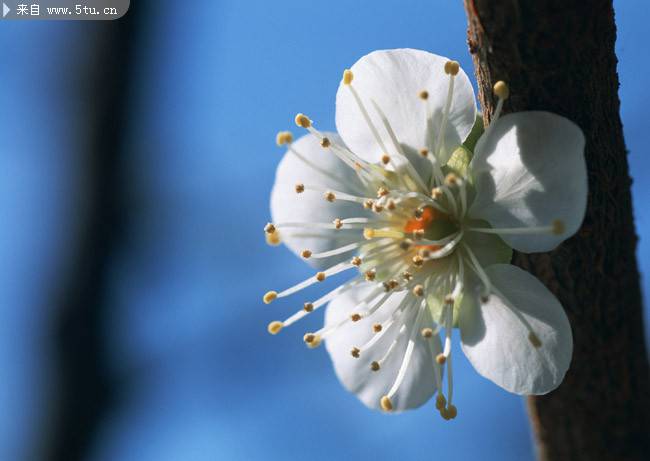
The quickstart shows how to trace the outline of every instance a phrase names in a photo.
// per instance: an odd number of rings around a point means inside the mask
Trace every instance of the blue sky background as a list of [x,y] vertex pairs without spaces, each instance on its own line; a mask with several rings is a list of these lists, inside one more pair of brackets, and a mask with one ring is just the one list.
[[[287,286],[312,272],[286,249],[266,247],[261,229],[268,218],[268,196],[282,151],[273,144],[276,131],[292,127],[293,114],[304,110],[323,129],[334,129],[334,97],[342,70],[373,49],[405,47],[426,49],[458,60],[470,75],[473,71],[466,45],[466,20],[461,1],[333,1],[323,2],[198,0],[184,5],[166,0],[155,2],[145,40],[139,44],[127,150],[132,227],[112,266],[108,348],[116,379],[126,387],[102,426],[87,458],[92,461],[181,460],[367,459],[526,460],[534,457],[523,400],[504,391],[477,375],[460,353],[455,363],[455,393],[460,416],[452,422],[442,421],[431,404],[395,418],[368,410],[338,384],[325,349],[311,351],[302,346],[302,332],[317,327],[319,316],[274,338],[265,333],[267,322],[294,311],[291,301],[265,306],[259,301],[266,289]],[[77,164],[88,152],[79,153],[74,134],[80,101],[70,65],[85,56],[84,27],[77,23],[0,22],[0,339],[0,459],[26,460],[45,427],[55,394],[48,334],[67,261],[67,250],[74,243],[82,182]],[[649,65],[642,47],[650,6],[642,0],[616,1],[622,115],[632,174],[637,229],[641,239],[638,252],[645,292],[650,291],[650,161],[645,148],[650,141],[647,112]]]

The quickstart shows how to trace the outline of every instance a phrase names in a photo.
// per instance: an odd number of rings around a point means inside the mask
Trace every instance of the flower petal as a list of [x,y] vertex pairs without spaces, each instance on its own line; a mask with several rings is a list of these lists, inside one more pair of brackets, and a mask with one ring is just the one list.
[[[382,322],[388,319],[407,293],[403,291],[393,294],[374,314],[355,322],[349,322],[334,332],[326,340],[326,347],[332,359],[338,378],[349,391],[355,393],[364,404],[371,408],[380,409],[380,398],[385,395],[393,385],[401,365],[409,339],[409,324],[404,332],[399,336],[400,324],[395,324],[392,328],[385,330],[382,337],[368,350],[362,352],[359,358],[351,357],[352,347],[361,347],[375,335],[372,328],[373,324]],[[433,366],[435,357],[441,350],[439,339],[425,341],[418,332],[415,339],[415,348],[404,379],[397,392],[392,398],[393,410],[399,412],[407,409],[419,407],[429,400],[436,390]],[[332,325],[359,311],[359,304],[372,290],[373,285],[367,284],[361,288],[351,290],[329,303],[326,314],[326,324]],[[378,371],[371,371],[370,362],[378,360],[385,354],[391,344],[397,337],[398,341],[390,356]],[[425,308],[422,325],[433,325],[429,312]],[[416,308],[411,314],[407,314],[407,320],[414,321]]]
[[[296,152],[287,151],[277,169],[275,182],[271,195],[271,214],[273,222],[330,223],[336,218],[361,217],[368,215],[359,204],[340,200],[330,203],[324,199],[323,193],[309,190],[296,194],[295,187],[297,183],[313,186],[320,186],[324,190],[331,189],[351,194],[365,194],[364,189],[355,172],[332,154],[321,147],[318,140],[313,135],[305,135],[292,144],[292,149]],[[279,230],[282,241],[295,253],[299,255],[303,249],[308,249],[315,253],[329,250],[349,244],[360,239],[360,230],[315,230],[290,228]],[[326,267],[349,258],[351,254],[347,253],[342,255],[321,259],[312,259],[308,260],[312,266],[319,268]],[[336,133],[326,133],[333,142],[342,142]]]
[[[373,100],[386,116],[398,140],[409,154],[417,169],[430,169],[430,162],[416,154],[422,147],[433,151],[440,130],[442,115],[446,102],[450,77],[443,71],[447,58],[419,50],[409,49],[375,51],[361,58],[351,67],[354,77],[352,84],[362,100],[389,154],[394,154],[394,147],[377,111],[373,105]],[[350,149],[366,160],[375,162],[379,160],[383,153],[364,118],[354,97],[347,85],[340,83],[336,100],[336,122],[337,130]],[[467,76],[462,69],[455,78],[453,95],[444,139],[445,153],[441,159],[441,164],[445,163],[452,151],[467,138],[475,121],[476,107],[473,89]],[[425,89],[428,93],[428,100],[424,101],[417,95]],[[432,114],[432,119],[427,121],[427,111]]]
[[[530,274],[514,266],[506,264],[498,264],[485,269],[498,293],[492,294],[487,303],[480,305],[475,297],[468,296],[461,310],[459,322],[463,351],[479,373],[510,392],[525,395],[547,394],[560,384],[570,364],[573,346],[572,333],[568,319],[561,305],[552,293],[537,279]],[[522,320],[528,323],[541,344],[536,348],[529,338],[529,332]]]
[[587,175],[584,154],[585,139],[580,128],[568,119],[552,113],[531,111],[506,115],[498,120],[488,136],[483,136],[478,142],[475,155],[470,166],[473,173],[477,192],[476,198],[469,211],[470,217],[484,219],[496,228],[508,228],[549,226],[559,219],[564,223],[564,230],[559,236],[552,233],[502,235],[503,240],[516,250],[524,252],[537,252],[550,251],[578,230],[585,214],[587,197]]

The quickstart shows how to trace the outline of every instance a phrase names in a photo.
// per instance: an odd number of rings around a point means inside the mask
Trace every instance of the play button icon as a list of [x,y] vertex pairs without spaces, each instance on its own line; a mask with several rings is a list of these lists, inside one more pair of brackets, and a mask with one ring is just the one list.
[[7,15],[10,11],[10,8],[4,3],[2,4],[3,18],[7,16]]

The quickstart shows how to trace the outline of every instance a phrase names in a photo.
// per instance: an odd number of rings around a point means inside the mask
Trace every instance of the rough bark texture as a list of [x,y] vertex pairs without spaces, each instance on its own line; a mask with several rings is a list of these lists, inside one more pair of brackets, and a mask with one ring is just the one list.
[[589,203],[585,220],[580,232],[551,254],[515,255],[515,262],[538,276],[560,299],[570,319],[574,336],[574,351],[572,365],[562,385],[549,395],[529,398],[529,410],[541,460],[650,460],[650,378],[644,339],[641,294],[635,255],[636,241],[632,212],[628,166],[619,113],[617,62],[614,50],[616,31],[611,0],[551,0],[541,1],[509,0],[464,0],[469,19],[468,42],[474,61],[485,122],[489,120],[496,104],[491,89],[496,80],[504,80],[509,84],[511,98],[505,103],[505,111],[546,110],[560,114],[576,122],[583,130],[587,140],[585,153],[589,172]]

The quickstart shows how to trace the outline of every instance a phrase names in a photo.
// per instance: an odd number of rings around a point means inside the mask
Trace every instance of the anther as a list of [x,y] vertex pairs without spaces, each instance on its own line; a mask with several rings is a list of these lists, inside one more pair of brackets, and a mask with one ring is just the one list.
[[377,372],[375,371],[379,371],[381,367],[380,366],[379,362],[375,361],[373,361],[370,366],[371,370]]
[[315,277],[316,277],[316,280],[320,282],[324,281],[326,279],[326,275],[325,272],[318,272]]
[[423,148],[419,150],[420,155],[423,157],[427,157],[429,153],[428,149],[424,148]]
[[394,279],[390,279],[388,282],[389,286],[391,289],[395,289],[395,288],[399,287],[399,283],[398,281]]
[[269,304],[274,301],[277,297],[278,293],[275,291],[268,291],[263,297],[263,301],[265,304]]
[[449,173],[445,178],[445,184],[448,186],[456,186],[458,183],[458,177],[453,173]]
[[369,240],[374,238],[375,234],[375,230],[371,228],[364,228],[363,235],[366,240]]
[[343,78],[342,80],[344,85],[349,85],[352,83],[354,76],[353,72],[351,70],[347,69],[345,69],[343,73]]
[[382,186],[377,190],[377,197],[379,198],[388,195],[389,193],[388,189]]
[[383,211],[384,207],[376,203],[375,203],[372,208],[374,212],[379,213],[381,213]]
[[396,204],[394,200],[389,200],[386,205],[386,207],[387,209],[392,211],[396,209]]
[[442,353],[441,353],[436,356],[436,362],[440,365],[442,365],[446,363],[447,357]]
[[385,292],[389,292],[391,289],[390,284],[386,281],[385,280],[382,284],[384,288]]
[[424,232],[425,233],[424,229],[417,229],[413,231],[413,239],[417,241],[417,240],[421,240],[424,236]]
[[424,261],[424,260],[421,256],[417,255],[412,258],[412,260],[413,264],[417,267],[421,267],[423,265]]
[[424,213],[424,210],[421,208],[419,208],[414,211],[414,216],[417,220],[421,220],[422,217]]
[[343,226],[342,220],[339,218],[335,218],[337,219],[334,219],[333,223],[336,229],[341,229]]
[[283,327],[283,322],[279,321],[273,321],[268,325],[267,329],[270,334],[275,335],[279,333]]
[[415,295],[420,297],[424,295],[424,287],[421,285],[419,284],[415,286],[412,291],[414,295]]
[[422,337],[427,339],[432,337],[433,335],[433,331],[432,329],[427,327],[428,328],[423,328],[421,331],[421,335]]
[[480,299],[481,303],[486,304],[488,301],[489,303],[489,295],[482,295]]
[[362,261],[360,257],[356,256],[354,256],[351,261],[351,264],[358,267],[362,264]]
[[381,324],[377,323],[372,326],[374,332],[377,333],[381,332],[383,328]]
[[401,275],[404,280],[409,281],[411,280],[413,276],[410,272],[406,271],[401,274]]
[[299,194],[304,192],[305,188],[304,184],[300,183],[299,183],[295,185],[295,192]]
[[364,275],[366,281],[374,281],[376,277],[376,271],[373,269],[372,269],[365,272]]
[[311,127],[311,120],[305,115],[301,113],[300,113],[296,115],[295,120],[296,125],[303,128],[307,128]]
[[425,248],[420,250],[419,249],[418,254],[424,259],[426,259],[430,257],[431,253],[432,252],[428,249]]
[[303,310],[308,313],[313,311],[314,309],[313,303],[307,302],[305,304],[304,302]]
[[287,131],[282,131],[277,133],[276,138],[276,144],[279,146],[287,144],[290,144],[293,140],[293,136],[291,132]]
[[446,417],[447,415],[448,419],[452,419],[456,418],[457,414],[457,409],[454,405],[450,404],[447,408]]
[[458,74],[460,67],[459,63],[456,61],[447,61],[444,66],[444,70],[446,74],[454,76]]
[[356,347],[354,347],[351,349],[351,353],[352,357],[357,358],[361,357],[360,356],[360,349]]
[[309,348],[315,348],[319,346],[321,342],[321,338],[319,335],[312,333],[308,333],[304,335],[303,339],[306,344]]
[[380,401],[380,405],[382,410],[386,412],[388,412],[392,411],[393,407],[392,403],[389,397],[387,396],[383,396]]
[[509,88],[507,84],[503,81],[498,81],[494,84],[493,89],[493,91],[496,96],[500,99],[504,100],[508,99],[509,95]]
[[331,146],[331,142],[328,137],[323,137],[320,143],[321,147],[326,148],[330,147]]
[[386,164],[390,163],[390,156],[388,154],[384,154],[381,159],[381,160],[384,165],[388,165]]
[[538,348],[542,347],[542,343],[538,336],[535,333],[531,332],[530,331],[528,338],[528,339],[533,346],[533,347]]
[[325,192],[324,195],[325,200],[326,200],[330,202],[334,202],[336,198],[335,194],[333,192],[329,191]]
[[418,95],[420,99],[425,100],[427,100],[429,96],[429,95],[428,91],[424,90],[422,90]]
[[276,232],[272,234],[266,234],[266,243],[272,246],[276,246],[280,245],[281,241],[281,239],[278,232]]
[[276,231],[276,227],[271,223],[267,223],[265,227],[264,226],[264,231],[268,234],[272,234]]
[[431,194],[432,198],[436,199],[440,199],[443,195],[443,191],[438,187],[432,189]]
[[301,256],[306,259],[310,258],[312,254],[312,252],[311,251],[306,249],[301,252]]
[[374,204],[374,201],[369,199],[369,200],[364,201],[363,206],[366,209],[371,209]]
[[562,235],[565,231],[565,225],[563,221],[558,219],[557,219],[552,222],[552,233],[555,235]]
[[350,316],[350,320],[353,322],[358,322],[363,317],[358,313],[354,313]]

